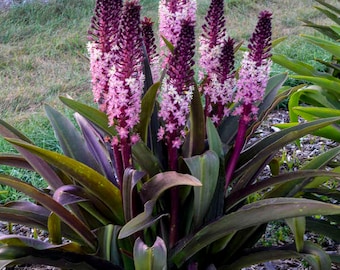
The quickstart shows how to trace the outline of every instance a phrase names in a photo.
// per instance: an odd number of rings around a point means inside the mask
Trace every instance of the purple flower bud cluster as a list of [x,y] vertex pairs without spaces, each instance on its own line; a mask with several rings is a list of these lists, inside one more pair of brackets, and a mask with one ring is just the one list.
[[205,116],[210,117],[217,127],[223,118],[229,114],[228,104],[232,103],[232,94],[235,86],[234,71],[234,40],[226,37],[224,10],[224,0],[212,0],[203,26],[203,32],[200,38],[200,46],[199,50],[201,55],[200,62],[200,66],[202,70],[200,77],[203,81],[200,91],[203,92],[205,99]]
[[181,30],[181,25],[183,20],[189,21],[195,24],[196,18],[196,13],[197,5],[196,0],[160,0],[159,5],[159,23],[160,45],[161,50],[160,54],[162,59],[162,67],[164,68],[168,62],[169,58],[169,51],[166,47],[164,42],[163,37],[168,41],[176,48],[177,44]]
[[239,78],[237,82],[237,89],[234,101],[235,103],[239,104],[235,109],[233,113],[235,115],[240,115],[245,122],[249,123],[252,119],[256,119],[258,111],[258,104],[262,101],[265,94],[265,91],[269,77],[270,69],[272,63],[270,59],[271,39],[271,13],[267,11],[261,11],[258,22],[254,32],[250,40],[249,49],[244,55],[239,73]]
[[[110,70],[109,89],[107,100],[107,112],[109,124],[116,127],[118,134],[117,139],[128,139],[131,131],[139,121],[139,116],[141,108],[141,101],[143,90],[144,81],[143,68],[142,33],[140,19],[140,8],[139,1],[135,0],[125,1],[122,11],[117,39],[117,45],[116,58]],[[136,140],[136,136],[132,137],[133,142]],[[113,143],[117,143],[117,140],[113,140]]]
[[179,149],[185,135],[185,128],[190,108],[194,85],[193,84],[193,80],[194,72],[192,68],[194,64],[193,58],[195,45],[194,30],[194,26],[190,20],[182,20],[181,30],[177,44],[169,60],[169,66],[167,70],[167,76],[162,84],[160,96],[160,105],[159,118],[164,121],[164,126],[161,127],[158,134],[159,139],[165,139],[168,146]]
[[145,17],[142,21],[142,27],[143,39],[151,70],[153,81],[155,82],[159,80],[160,71],[158,70],[160,69],[159,62],[159,56],[157,52],[157,47],[155,43],[155,38],[152,26],[153,26],[153,21],[149,18]]
[[88,49],[90,56],[90,69],[92,77],[92,81],[94,101],[100,105],[100,109],[105,112],[106,110],[105,97],[108,92],[109,69],[110,69],[114,55],[112,52],[118,31],[117,25],[119,24],[121,9],[123,4],[123,0],[97,0],[93,16],[91,22],[91,26],[89,32],[89,36],[90,43],[88,43]]

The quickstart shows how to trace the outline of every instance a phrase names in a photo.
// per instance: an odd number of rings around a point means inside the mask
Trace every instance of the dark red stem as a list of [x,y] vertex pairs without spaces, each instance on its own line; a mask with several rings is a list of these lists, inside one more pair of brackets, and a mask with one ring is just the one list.
[[[171,201],[170,222],[170,228],[169,243],[170,247],[173,247],[178,240],[178,221],[179,199],[179,194],[178,187],[175,187],[171,189]],[[173,148],[171,144],[168,144],[168,154],[169,170],[176,171],[177,171],[177,165],[178,153],[176,148]]]
[[[249,121],[245,120],[248,118],[242,115],[240,118],[239,122],[238,131],[236,137],[234,148],[231,156],[226,167],[226,174],[225,189],[226,191],[232,179],[239,157],[244,145],[245,141],[246,133],[249,122]],[[245,107],[244,111],[247,111]]]

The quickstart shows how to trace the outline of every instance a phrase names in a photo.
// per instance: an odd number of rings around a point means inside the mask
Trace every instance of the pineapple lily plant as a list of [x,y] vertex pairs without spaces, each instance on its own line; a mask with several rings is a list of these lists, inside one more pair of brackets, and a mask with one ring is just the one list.
[[[335,225],[340,213],[340,206],[333,203],[319,201],[317,192],[304,189],[307,183],[322,183],[321,178],[338,180],[338,172],[322,170],[340,151],[339,147],[319,156],[298,171],[279,174],[275,167],[275,155],[285,145],[305,135],[339,121],[339,117],[325,118],[291,127],[261,139],[249,146],[248,140],[275,105],[294,92],[294,88],[278,92],[286,78],[286,73],[270,78],[271,54],[271,12],[262,11],[239,68],[235,67],[234,55],[242,47],[226,34],[223,0],[212,0],[206,16],[199,42],[198,75],[194,72],[196,0],[161,0],[159,4],[159,48],[157,49],[151,19],[140,19],[141,4],[136,0],[97,0],[89,34],[89,50],[94,100],[98,106],[98,110],[67,97],[60,98],[63,103],[75,111],[76,127],[70,120],[48,105],[45,109],[62,150],[62,154],[37,147],[26,137],[7,123],[0,121],[0,133],[18,150],[18,154],[1,154],[0,159],[2,164],[33,170],[40,174],[49,185],[48,190],[40,190],[8,175],[0,175],[0,183],[17,189],[32,198],[32,202],[10,202],[0,207],[0,216],[3,221],[22,224],[47,231],[49,236],[48,242],[17,235],[0,235],[0,267],[26,263],[52,265],[67,269],[237,269],[260,262],[282,258],[300,258],[305,260],[315,269],[330,269],[332,261],[339,262],[339,256],[327,254],[318,246],[303,238],[308,223],[307,216],[322,215],[325,221],[313,227],[325,231],[339,232]],[[285,220],[294,235],[295,243],[286,246],[262,248],[256,246],[268,223],[274,220]],[[298,196],[291,196],[291,190],[276,188],[284,183],[294,183],[293,189]],[[271,165],[272,173],[262,180],[258,177],[267,165]]]

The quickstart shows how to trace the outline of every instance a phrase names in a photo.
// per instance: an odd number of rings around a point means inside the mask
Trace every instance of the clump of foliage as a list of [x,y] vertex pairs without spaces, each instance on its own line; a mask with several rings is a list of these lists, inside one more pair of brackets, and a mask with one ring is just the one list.
[[[270,111],[283,99],[287,98],[295,89],[277,92],[287,78],[286,73],[269,78],[271,62],[271,12],[262,10],[239,69],[234,67],[234,54],[240,46],[226,34],[223,0],[212,0],[207,13],[199,48],[200,57],[198,82],[194,80],[195,26],[196,2],[192,0],[182,1],[160,1],[159,11],[160,51],[156,48],[151,19],[140,19],[140,3],[136,0],[97,0],[89,34],[89,49],[94,99],[99,110],[62,96],[61,101],[76,112],[74,116],[80,130],[68,119],[50,106],[44,107],[64,154],[37,147],[25,136],[5,122],[0,121],[0,133],[18,149],[19,154],[1,154],[0,163],[38,172],[50,186],[47,190],[40,190],[14,177],[0,174],[0,183],[26,193],[35,202],[10,202],[0,207],[1,219],[46,230],[49,235],[49,243],[17,235],[0,235],[0,267],[25,263],[39,263],[74,269],[236,269],[259,262],[281,258],[303,258],[315,269],[330,269],[332,261],[339,260],[338,256],[329,255],[313,243],[303,240],[308,215],[336,216],[340,214],[340,205],[315,199],[317,192],[304,190],[307,183],[319,183],[323,177],[338,179],[340,174],[319,169],[340,152],[340,148],[336,148],[317,158],[298,171],[279,174],[273,168],[273,174],[259,182],[258,177],[267,164],[274,165],[273,157],[283,146],[305,135],[339,121],[339,117],[326,118],[295,126],[271,135],[246,148],[246,143]],[[294,234],[295,243],[282,247],[258,249],[254,247],[269,221],[284,219]],[[291,197],[291,192],[309,194],[310,198]],[[316,229],[329,229],[329,223],[315,224]],[[283,184],[295,184],[289,188],[276,189]]]
[[[315,7],[334,23],[334,25],[319,25],[307,20],[303,20],[306,27],[311,27],[317,30],[324,35],[323,37],[307,35],[301,35],[306,41],[317,46],[330,54],[330,61],[319,59],[314,60],[325,66],[324,71],[319,71],[312,66],[303,62],[290,59],[283,55],[277,55],[273,56],[273,61],[289,69],[297,74],[290,77],[311,83],[303,86],[291,96],[288,105],[291,125],[298,122],[299,116],[308,121],[331,116],[338,116],[340,108],[339,102],[340,76],[340,47],[339,43],[340,37],[340,19],[339,21],[340,10],[324,1],[320,0],[315,0],[324,7]],[[333,125],[314,133],[316,134],[336,141],[340,141],[340,134],[338,131],[338,125]],[[285,124],[280,127],[285,127]]]

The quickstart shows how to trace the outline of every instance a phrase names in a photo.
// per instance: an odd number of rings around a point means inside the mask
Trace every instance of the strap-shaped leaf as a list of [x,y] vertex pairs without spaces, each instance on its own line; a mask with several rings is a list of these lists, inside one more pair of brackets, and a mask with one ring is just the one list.
[[320,249],[314,244],[310,242],[306,241],[304,245],[305,247],[300,253],[296,251],[294,245],[288,245],[281,247],[274,247],[262,248],[251,250],[246,253],[242,255],[234,262],[232,264],[219,267],[218,269],[223,270],[232,270],[239,269],[256,264],[262,263],[275,260],[279,260],[296,258],[297,259],[299,258],[307,260],[313,267],[313,270],[327,270],[331,269],[330,258],[322,249]]
[[205,119],[204,112],[201,99],[201,96],[199,92],[197,84],[195,83],[190,109],[190,130],[189,135],[186,140],[183,147],[184,157],[190,157],[195,155],[199,155],[203,153],[205,146],[205,140],[206,136],[205,127]]
[[312,83],[316,84],[326,89],[327,90],[332,91],[337,94],[340,94],[340,88],[339,90],[340,84],[340,80],[330,75],[326,77],[327,76],[311,76],[295,75],[291,75],[291,77],[299,80],[303,80],[308,81]]
[[32,167],[22,155],[17,154],[5,153],[7,154],[0,153],[0,164],[5,165],[12,166],[17,168],[21,168],[29,170],[34,170]]
[[[51,187],[52,189],[56,189],[64,184],[58,175],[49,164],[48,165],[45,161],[21,147],[15,146],[15,147],[31,166],[31,167],[45,179]],[[19,139],[27,143],[30,143],[30,140],[28,139],[18,131],[5,122],[0,120],[0,134],[5,137],[10,138]]]
[[327,220],[323,220],[310,217],[306,219],[306,226],[307,230],[321,235],[326,236],[335,241],[339,243],[340,241],[339,227],[335,224],[331,224],[331,222]]
[[96,241],[94,234],[88,229],[86,225],[82,222],[74,215],[48,195],[42,192],[36,188],[13,177],[7,176],[0,176],[0,183],[6,185],[10,186],[17,190],[22,192],[38,202],[51,211],[56,213],[61,219],[64,222],[72,228],[76,232],[82,237],[86,244],[94,250],[95,249]]
[[113,215],[114,215],[116,224],[123,224],[122,202],[119,189],[115,186],[106,178],[91,168],[75,160],[61,154],[40,148],[22,141],[13,139],[8,139],[10,142],[26,149],[35,155],[39,156],[47,162],[58,168],[73,177],[73,179],[86,188],[89,192],[93,194],[105,204],[111,210]]
[[211,205],[211,202],[213,198],[215,191],[219,174],[219,158],[215,152],[209,150],[203,154],[199,156],[195,156],[190,158],[185,158],[184,160],[190,171],[193,176],[200,180],[203,186],[199,187],[194,187],[194,219],[193,221],[195,228],[199,227],[203,222]]
[[191,186],[201,186],[201,183],[194,177],[190,175],[186,174],[181,174],[176,172],[170,171],[166,171],[168,172],[160,173],[153,177],[147,182],[143,185],[140,192],[141,198],[144,203],[144,212],[138,215],[127,223],[121,230],[119,234],[120,239],[130,236],[132,234],[150,226],[151,225],[167,214],[163,214],[155,216],[152,215],[153,209],[160,195],[165,191],[173,187],[182,185]]
[[303,250],[304,244],[304,236],[306,228],[306,218],[304,217],[295,217],[291,218],[285,219],[285,221],[293,233],[294,235],[296,249],[299,253],[300,252]]
[[0,212],[1,220],[16,223],[22,224],[28,226],[39,228],[46,230],[47,228],[47,222],[50,211],[43,207],[35,204],[31,202],[10,202],[0,207]]
[[339,116],[332,118],[321,119],[306,123],[283,130],[266,137],[243,152],[241,153],[239,161],[240,167],[238,168],[236,173],[237,175],[242,174],[242,178],[237,184],[236,189],[244,187],[251,180],[267,159],[277,151],[287,144],[300,138],[305,135],[309,134],[318,129],[322,128],[335,122],[340,120]]
[[[292,181],[295,186],[301,182],[305,179],[309,179],[323,176],[328,178],[331,177],[336,177],[340,178],[340,172],[333,172],[322,170],[298,170],[300,171],[289,172],[268,178],[262,181],[253,184],[239,190],[233,191],[227,196],[225,203],[225,211],[228,211],[232,208],[238,203],[242,201],[252,194],[258,192],[260,192],[273,186],[275,191],[276,190],[275,186],[278,186],[277,190],[283,189],[281,184],[287,185],[292,188]],[[264,194],[265,198],[285,196],[282,192],[274,195],[271,191],[266,194]]]
[[93,157],[97,162],[101,169],[97,171],[101,173],[114,184],[118,187],[118,184],[116,180],[114,158],[110,158],[113,154],[110,152],[112,151],[111,147],[105,140],[105,133],[99,131],[97,127],[94,124],[78,113],[75,113],[74,116],[80,128],[88,148],[91,153]]
[[320,47],[338,58],[340,58],[340,48],[339,43],[314,36],[308,35],[300,35],[308,41]]
[[63,97],[60,97],[60,100],[66,105],[83,116],[89,120],[108,134],[112,136],[116,136],[116,131],[114,127],[109,127],[108,124],[108,119],[106,114],[94,108],[81,103],[74,100]]
[[38,240],[21,236],[9,236],[0,236],[0,243],[3,244],[0,248],[0,268],[11,265],[32,264],[47,265],[61,268],[82,269],[90,270],[91,269],[114,270],[122,270],[122,268],[102,258],[92,255],[84,254],[84,248],[74,243],[70,243],[59,245],[54,245]]
[[45,110],[47,115],[54,130],[56,136],[65,155],[83,163],[92,168],[98,171],[99,167],[97,163],[93,158],[85,144],[84,140],[78,131],[70,120],[60,113],[51,107],[45,104]]
[[147,142],[148,132],[148,128],[154,108],[157,94],[157,92],[160,86],[160,82],[158,82],[154,84],[148,89],[143,97],[141,107],[140,121],[137,128],[139,135],[140,133],[141,139],[145,142]]
[[312,200],[292,198],[276,198],[274,199],[267,199],[250,204],[243,207],[237,211],[223,217],[205,227],[193,235],[184,239],[176,246],[171,255],[171,259],[177,266],[181,266],[185,261],[189,259],[200,250],[219,239],[223,238],[233,232],[272,221],[274,220],[301,216],[322,215],[340,215],[340,206],[336,205],[319,202]]
[[132,155],[134,160],[143,170],[144,171],[148,173],[150,177],[152,177],[157,174],[164,170],[163,169],[161,164],[157,158],[146,145],[144,142],[140,141],[138,142],[132,146]]

